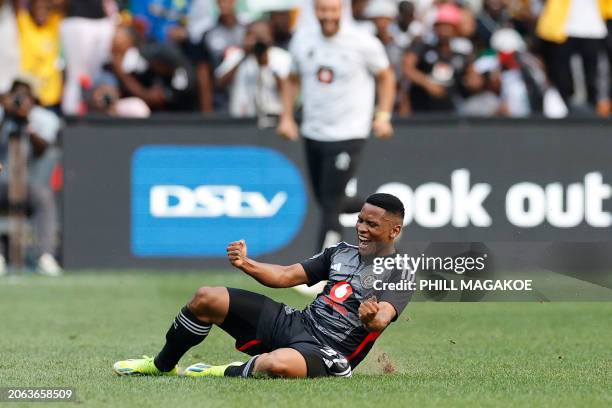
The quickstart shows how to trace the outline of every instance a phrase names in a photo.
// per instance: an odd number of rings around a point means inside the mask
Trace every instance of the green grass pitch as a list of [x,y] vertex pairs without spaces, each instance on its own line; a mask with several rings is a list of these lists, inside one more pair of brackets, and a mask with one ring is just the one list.
[[[293,306],[302,307],[308,300],[293,291],[268,289],[237,273],[138,273],[89,273],[69,275],[60,279],[31,276],[0,278],[0,387],[76,387],[78,405],[108,407],[139,406],[180,407],[355,407],[525,406],[612,407],[612,302],[515,302],[449,303],[413,302],[397,322],[379,339],[371,353],[350,379],[285,380],[279,379],[209,379],[116,377],[110,369],[115,360],[155,354],[163,344],[165,332],[177,312],[188,300],[197,287],[205,285],[233,286],[257,291]],[[234,349],[232,339],[218,328],[214,328],[207,340],[189,352],[181,361],[182,366],[200,361],[218,364],[245,358]],[[52,403],[54,407],[76,405],[72,403]]]

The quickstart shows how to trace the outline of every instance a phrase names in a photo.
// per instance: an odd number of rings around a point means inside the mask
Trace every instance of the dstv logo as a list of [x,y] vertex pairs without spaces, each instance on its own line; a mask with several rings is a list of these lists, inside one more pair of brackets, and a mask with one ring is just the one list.
[[225,258],[227,243],[238,239],[248,240],[250,254],[257,256],[273,252],[289,244],[300,231],[307,211],[307,195],[305,185],[300,172],[293,162],[274,149],[255,146],[192,145],[188,146],[164,145],[143,146],[135,152],[132,158],[131,187],[131,248],[135,257]]
[[287,201],[287,193],[279,190],[269,201],[261,192],[253,191],[243,191],[239,185],[203,185],[192,189],[186,186],[178,185],[158,185],[151,188],[150,193],[150,212],[153,217],[163,218],[182,217],[190,217],[211,218],[225,216],[235,218],[262,218],[273,217]]

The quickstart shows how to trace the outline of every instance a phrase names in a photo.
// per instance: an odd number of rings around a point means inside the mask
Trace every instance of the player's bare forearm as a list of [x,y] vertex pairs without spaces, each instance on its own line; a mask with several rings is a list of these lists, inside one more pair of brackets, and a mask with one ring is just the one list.
[[425,74],[418,69],[417,66],[419,59],[417,55],[413,53],[408,53],[404,56],[403,63],[403,72],[404,76],[414,84],[422,87],[426,87],[431,81],[428,75]]
[[[273,288],[283,288],[292,287],[300,284],[307,283],[306,275],[301,265],[297,264],[288,266],[277,265],[258,262],[247,257],[245,261],[240,269],[265,286]],[[300,268],[303,273],[303,279],[300,279]]]
[[381,71],[377,74],[376,82],[377,90],[377,112],[381,112],[392,113],[395,99],[396,89],[396,81],[395,74],[391,67],[389,67]]
[[281,85],[282,110],[281,117],[294,119],[294,109],[295,101],[297,97],[299,90],[300,80],[297,75],[291,74],[289,77],[280,81]]
[[284,266],[259,262],[247,257],[247,246],[244,240],[229,243],[226,250],[228,259],[232,265],[246,273],[262,284],[269,287],[276,288],[283,288],[295,286],[300,284],[307,283],[308,279],[305,271],[301,264],[296,264]]

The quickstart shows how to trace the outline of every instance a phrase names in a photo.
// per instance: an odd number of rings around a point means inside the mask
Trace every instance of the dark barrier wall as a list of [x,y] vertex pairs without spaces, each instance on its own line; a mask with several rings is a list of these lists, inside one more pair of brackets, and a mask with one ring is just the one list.
[[[223,257],[227,240],[246,238],[252,255],[284,264],[302,259],[314,253],[318,214],[309,192],[301,144],[279,140],[272,130],[257,130],[253,122],[186,118],[155,118],[144,122],[103,119],[83,121],[69,126],[64,137],[65,190],[64,259],[67,268],[100,267],[200,268],[227,265]],[[563,265],[580,255],[568,255],[568,248],[603,246],[596,251],[600,259],[608,253],[612,220],[612,128],[608,122],[571,120],[565,121],[489,121],[425,120],[396,123],[396,136],[389,141],[369,140],[363,155],[355,192],[361,196],[379,190],[398,194],[406,204],[408,225],[399,247],[425,249],[428,242],[483,242],[505,249],[506,258],[521,258],[526,264],[559,261],[559,256],[569,256]],[[349,227],[355,221],[351,216],[342,216],[342,222]],[[353,235],[348,228],[344,237],[352,243]],[[546,251],[548,260],[534,259]]]

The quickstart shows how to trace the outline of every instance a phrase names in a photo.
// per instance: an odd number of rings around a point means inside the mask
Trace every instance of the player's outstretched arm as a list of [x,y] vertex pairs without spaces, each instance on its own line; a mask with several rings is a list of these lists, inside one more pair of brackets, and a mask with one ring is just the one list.
[[244,240],[229,243],[227,250],[227,255],[230,262],[233,266],[243,271],[265,286],[276,288],[285,288],[307,283],[309,282],[305,271],[300,263],[287,266],[258,262],[247,257],[247,247]]

